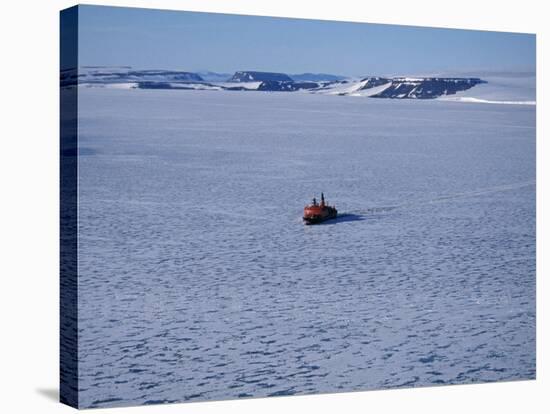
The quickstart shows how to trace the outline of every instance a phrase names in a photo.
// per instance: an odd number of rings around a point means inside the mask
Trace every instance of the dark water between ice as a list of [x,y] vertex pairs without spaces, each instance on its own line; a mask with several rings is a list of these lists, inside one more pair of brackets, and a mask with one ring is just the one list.
[[[306,94],[82,89],[80,94],[79,305],[81,406],[107,406],[329,392],[535,378],[535,107],[524,106],[381,100]],[[304,226],[300,221],[303,205],[322,191],[343,215],[337,220],[318,226]]]

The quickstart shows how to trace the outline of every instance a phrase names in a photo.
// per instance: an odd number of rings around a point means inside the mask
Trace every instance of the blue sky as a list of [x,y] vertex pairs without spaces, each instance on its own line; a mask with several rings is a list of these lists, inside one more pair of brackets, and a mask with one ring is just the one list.
[[468,71],[529,71],[535,68],[535,35],[529,34],[426,28],[419,27],[277,18],[114,7],[80,6],[79,21],[79,65],[127,65],[142,69],[174,69],[192,71],[207,70],[229,73],[239,70],[273,71],[290,73],[319,72],[351,76],[372,75],[414,75]]

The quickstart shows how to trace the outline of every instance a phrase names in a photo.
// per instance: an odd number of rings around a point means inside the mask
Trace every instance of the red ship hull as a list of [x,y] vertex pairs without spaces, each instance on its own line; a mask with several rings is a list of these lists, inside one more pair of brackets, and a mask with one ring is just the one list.
[[304,208],[304,214],[303,219],[306,224],[317,224],[337,217],[337,212],[336,208],[328,206],[308,206]]

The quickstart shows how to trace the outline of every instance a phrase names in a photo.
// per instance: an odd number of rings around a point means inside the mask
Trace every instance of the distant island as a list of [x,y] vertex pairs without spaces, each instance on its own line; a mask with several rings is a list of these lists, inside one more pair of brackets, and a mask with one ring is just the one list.
[[109,87],[143,89],[206,90],[284,92],[293,92],[302,91],[330,95],[398,99],[432,99],[455,94],[486,82],[480,78],[472,77],[389,77],[369,76],[357,78],[347,78],[336,75],[307,73],[301,74],[289,74],[273,72],[249,71],[238,71],[231,75],[208,72],[199,73],[169,70],[135,70],[126,66],[122,67],[85,66],[78,69],[70,69],[61,71],[61,87],[71,87],[78,85],[93,87]]

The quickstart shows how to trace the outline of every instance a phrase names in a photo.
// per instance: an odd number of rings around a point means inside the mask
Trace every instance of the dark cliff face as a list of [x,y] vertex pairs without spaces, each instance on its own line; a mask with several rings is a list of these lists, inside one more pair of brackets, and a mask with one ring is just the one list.
[[[478,78],[394,78],[372,77],[366,77],[359,80],[364,84],[356,89],[356,91],[367,91],[372,88],[388,85],[387,88],[380,92],[370,96],[377,98],[406,99],[432,99],[447,95],[452,95],[458,92],[470,89],[476,85],[485,82]],[[354,81],[346,80],[322,83],[316,82],[276,81],[271,80],[262,82],[256,90],[261,91],[285,91],[290,92],[303,89],[314,90],[327,90],[335,86],[348,84],[352,85]],[[345,92],[340,95],[348,94]]]
[[481,83],[486,83],[478,78],[395,78],[391,80],[391,84],[388,88],[377,94],[370,97],[379,98],[408,99],[432,99],[443,96],[456,94],[458,92],[467,90]]
[[266,81],[261,83],[257,89],[259,91],[286,91],[290,92],[295,91],[302,89],[312,89],[316,88],[320,85],[315,82],[305,82],[283,81]]
[[292,82],[293,80],[287,75],[283,73],[264,72],[250,71],[237,71],[229,81],[232,82],[252,82],[257,81],[268,82],[272,81],[285,82]]
[[[140,81],[142,82],[137,82],[135,87],[139,89],[169,89],[190,90],[194,90],[197,88],[190,86],[185,86],[188,84],[185,82],[181,82],[177,83],[173,82],[166,82],[144,81]],[[209,84],[204,84],[207,85]]]

